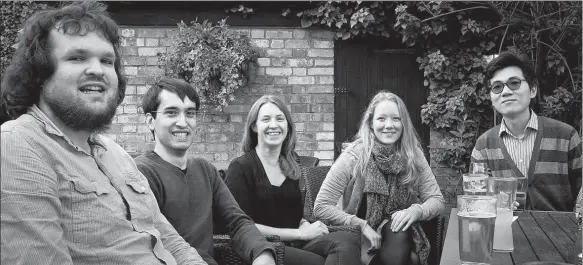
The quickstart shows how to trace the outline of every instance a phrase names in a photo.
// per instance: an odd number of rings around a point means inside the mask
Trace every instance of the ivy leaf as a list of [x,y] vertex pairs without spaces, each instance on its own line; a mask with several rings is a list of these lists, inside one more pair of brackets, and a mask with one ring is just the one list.
[[358,22],[357,19],[353,18],[351,18],[350,25],[351,28],[355,26]]
[[342,39],[345,40],[349,39],[351,34],[350,32],[343,32],[342,35]]
[[286,17],[284,16],[286,16],[291,12],[289,8],[285,9],[282,13],[282,16]]
[[462,138],[462,134],[460,132],[456,131],[450,131],[451,134],[457,137]]
[[311,19],[304,17],[301,20],[301,26],[304,28],[310,27],[312,24],[312,23]]

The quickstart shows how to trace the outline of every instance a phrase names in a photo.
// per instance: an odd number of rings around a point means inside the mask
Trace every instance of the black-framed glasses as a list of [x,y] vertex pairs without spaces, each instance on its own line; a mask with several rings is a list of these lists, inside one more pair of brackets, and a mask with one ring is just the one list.
[[491,91],[495,94],[499,94],[503,91],[504,87],[504,86],[508,86],[511,90],[516,90],[520,88],[522,82],[526,80],[515,77],[511,77],[504,83],[500,81],[496,81],[492,83],[491,83],[490,87]]
[[[153,111],[151,112],[157,113],[161,113],[165,116],[169,118],[177,118],[183,112],[175,109],[165,109],[167,110],[159,111]],[[185,117],[189,119],[193,119],[197,117],[198,111],[194,110],[185,110],[184,113]]]

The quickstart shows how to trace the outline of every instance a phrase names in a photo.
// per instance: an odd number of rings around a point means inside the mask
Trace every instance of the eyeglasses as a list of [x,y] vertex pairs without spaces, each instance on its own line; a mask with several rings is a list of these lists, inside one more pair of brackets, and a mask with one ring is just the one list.
[[[151,111],[154,113],[161,113],[167,117],[170,118],[175,118],[179,117],[180,113],[182,113],[181,111],[172,109],[166,109],[168,110],[158,111]],[[196,117],[198,112],[195,110],[188,110],[184,112],[186,118],[191,119],[197,118]]]
[[497,81],[493,82],[490,86],[491,92],[495,94],[499,94],[503,91],[504,87],[504,86],[508,86],[508,88],[512,90],[516,90],[520,88],[522,81],[527,81],[525,80],[514,77],[512,77],[508,79],[506,83],[500,82],[502,81]]

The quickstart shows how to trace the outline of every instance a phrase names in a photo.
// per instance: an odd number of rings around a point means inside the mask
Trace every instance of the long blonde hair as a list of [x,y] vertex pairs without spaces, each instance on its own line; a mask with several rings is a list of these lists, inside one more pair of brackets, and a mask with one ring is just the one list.
[[297,137],[296,134],[295,125],[292,119],[290,111],[286,107],[284,103],[278,98],[272,95],[264,95],[255,102],[250,109],[247,117],[244,134],[242,142],[242,152],[247,153],[255,149],[258,143],[258,133],[253,131],[252,127],[256,123],[260,108],[267,103],[271,103],[275,105],[283,112],[288,124],[288,132],[286,137],[282,144],[279,158],[281,170],[286,177],[296,180],[301,176],[301,171],[294,152]]
[[360,158],[357,162],[353,172],[353,176],[360,176],[364,172],[367,165],[371,158],[375,137],[374,133],[371,128],[375,109],[377,105],[386,100],[394,102],[397,106],[400,117],[403,124],[403,131],[400,137],[395,144],[396,150],[406,162],[405,175],[401,179],[401,183],[411,186],[416,181],[419,170],[420,172],[422,159],[425,159],[421,146],[418,135],[414,127],[406,107],[402,99],[393,93],[386,91],[380,91],[374,97],[369,104],[361,120],[359,129],[354,139],[353,144],[361,144],[363,148],[358,156]]

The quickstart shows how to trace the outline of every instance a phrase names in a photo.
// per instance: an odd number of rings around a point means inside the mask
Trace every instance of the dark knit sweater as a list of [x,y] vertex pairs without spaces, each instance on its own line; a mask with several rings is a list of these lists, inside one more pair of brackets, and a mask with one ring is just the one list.
[[208,264],[216,264],[213,258],[213,217],[228,225],[234,248],[238,255],[250,263],[264,250],[269,249],[275,254],[273,247],[255,226],[254,222],[241,210],[225,184],[219,176],[215,167],[204,159],[191,157],[188,158],[186,174],[177,167],[164,160],[154,152],[151,151],[135,159],[137,167],[147,179],[159,205],[160,210],[177,231],[192,247],[196,248]]
[[[528,184],[526,209],[552,211],[573,211],[577,194],[581,184],[581,155],[582,151],[581,140],[576,130],[571,126],[556,120],[540,116],[538,116],[538,128],[527,176]],[[500,124],[481,135],[477,141],[472,154],[472,162],[486,162],[491,170],[494,176],[507,176],[524,177],[510,156],[499,134]]]

